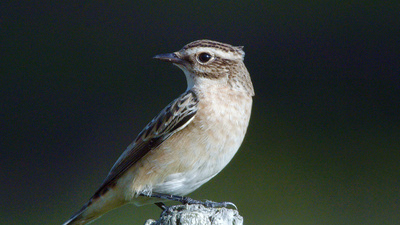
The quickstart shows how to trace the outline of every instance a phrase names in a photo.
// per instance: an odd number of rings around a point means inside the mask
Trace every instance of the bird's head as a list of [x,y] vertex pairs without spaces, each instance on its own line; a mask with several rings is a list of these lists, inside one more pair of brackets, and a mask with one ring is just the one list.
[[[234,86],[233,88],[245,89],[253,95],[254,93],[249,74],[243,62],[244,56],[245,54],[242,46],[238,46],[238,47],[227,44],[209,40],[198,40],[185,45],[181,50],[171,53],[157,55],[153,58],[160,60],[170,62],[182,69],[186,76],[188,85],[188,89],[190,89],[195,85],[205,79],[209,81],[227,83]],[[250,86],[245,84],[249,82],[251,87],[238,87],[241,86]]]

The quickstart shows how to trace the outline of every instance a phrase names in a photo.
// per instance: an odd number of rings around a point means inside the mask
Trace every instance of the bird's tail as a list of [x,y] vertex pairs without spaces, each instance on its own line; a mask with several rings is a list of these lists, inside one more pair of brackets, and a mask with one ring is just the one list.
[[104,214],[99,212],[94,212],[91,210],[89,210],[89,206],[91,206],[92,200],[91,200],[87,203],[77,212],[67,221],[62,225],[82,225],[90,223]]
[[90,201],[87,203],[77,212],[67,221],[62,225],[81,225],[89,223],[99,217],[87,217],[85,216],[85,212],[86,212],[90,203]]
[[116,197],[114,191],[109,191],[108,193],[101,195],[101,197],[95,195],[77,212],[67,221],[62,225],[82,225],[90,223],[97,219],[107,212],[111,210],[119,207],[127,203],[117,198]]

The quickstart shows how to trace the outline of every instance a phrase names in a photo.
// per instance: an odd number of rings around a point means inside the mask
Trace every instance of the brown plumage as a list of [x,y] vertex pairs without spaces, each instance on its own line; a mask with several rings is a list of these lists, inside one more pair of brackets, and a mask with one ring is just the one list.
[[242,143],[249,122],[254,91],[249,74],[243,62],[244,54],[242,48],[210,40],[200,40],[188,44],[179,51],[174,53],[158,55],[156,59],[173,63],[184,71],[189,86],[186,91],[161,111],[139,134],[135,140],[130,144],[117,161],[102,184],[89,201],[68,221],[64,225],[88,224],[108,211],[129,203],[139,205],[164,201],[153,197],[153,193],[173,195],[187,195],[209,180],[222,170],[232,158]]

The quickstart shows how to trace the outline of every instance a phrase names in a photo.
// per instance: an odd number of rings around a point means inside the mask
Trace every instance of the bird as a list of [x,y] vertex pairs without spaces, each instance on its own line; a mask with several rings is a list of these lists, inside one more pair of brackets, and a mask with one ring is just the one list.
[[191,204],[200,202],[185,196],[192,192],[215,176],[230,162],[243,142],[250,120],[254,91],[250,75],[243,61],[245,54],[242,46],[235,46],[211,40],[201,39],[185,45],[181,50],[171,53],[157,55],[152,58],[171,63],[179,68],[184,72],[187,83],[186,91],[170,103],[156,116],[151,120],[126,149],[118,159],[104,180],[100,187],[83,207],[62,225],[81,225],[90,223],[109,211],[129,203],[139,206],[153,203],[162,208],[166,207],[163,202],[169,200],[175,200]]

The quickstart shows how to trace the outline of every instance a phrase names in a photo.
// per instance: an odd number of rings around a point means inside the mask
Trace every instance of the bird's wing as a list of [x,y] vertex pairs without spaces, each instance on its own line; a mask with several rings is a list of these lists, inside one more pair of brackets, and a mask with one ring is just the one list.
[[133,143],[128,146],[128,147],[119,158],[112,168],[108,175],[101,186],[94,195],[93,198],[96,198],[106,192],[110,187],[114,185],[117,178],[118,178],[133,165],[137,162],[151,150],[157,147],[172,135],[187,126],[193,119],[197,111],[198,99],[196,95],[193,91],[189,90],[176,99],[167,106],[141,131]]

